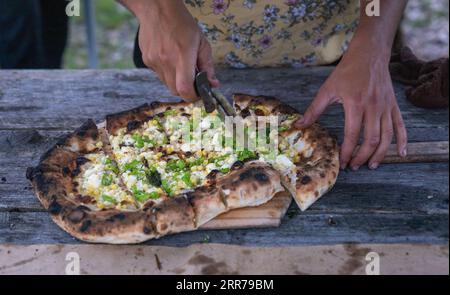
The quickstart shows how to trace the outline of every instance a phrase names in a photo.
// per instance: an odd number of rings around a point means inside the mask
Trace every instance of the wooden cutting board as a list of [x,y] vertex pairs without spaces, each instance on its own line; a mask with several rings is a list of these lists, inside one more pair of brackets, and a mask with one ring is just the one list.
[[[287,192],[280,192],[270,201],[260,206],[239,209],[230,211],[219,216],[202,226],[201,229],[222,229],[243,228],[266,227],[274,227],[279,226],[282,219],[290,205],[292,198]],[[445,162],[449,160],[449,141],[441,142],[420,142],[408,144],[408,157],[402,158],[397,155],[396,145],[391,145],[383,163],[402,163],[425,162]]]

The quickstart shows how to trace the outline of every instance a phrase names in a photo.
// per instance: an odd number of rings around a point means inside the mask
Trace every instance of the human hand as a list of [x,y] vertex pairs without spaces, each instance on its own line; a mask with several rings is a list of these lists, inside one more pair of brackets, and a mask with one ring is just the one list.
[[198,99],[194,86],[195,73],[196,69],[207,72],[209,81],[214,88],[220,84],[215,75],[210,44],[201,32],[195,20],[188,11],[181,0],[159,0],[155,1],[139,0],[124,0],[123,3],[134,12],[140,23],[139,40],[139,46],[142,52],[144,64],[155,72],[163,83],[169,88],[173,95],[180,96],[187,101],[193,101]]
[[[375,44],[364,40],[364,42],[352,42],[351,46],[336,68],[320,89],[317,95],[305,113],[303,118],[294,123],[297,128],[305,128],[314,123],[330,104],[337,102],[342,104],[345,112],[345,125],[344,138],[340,154],[340,165],[343,170],[349,165],[353,170],[357,170],[362,165],[368,161],[370,169],[376,169],[385,156],[395,132],[397,143],[397,149],[400,156],[405,157],[407,153],[407,134],[395,95],[389,71],[389,65],[390,50],[384,50]],[[363,128],[363,142],[360,148],[356,150],[361,130]]]

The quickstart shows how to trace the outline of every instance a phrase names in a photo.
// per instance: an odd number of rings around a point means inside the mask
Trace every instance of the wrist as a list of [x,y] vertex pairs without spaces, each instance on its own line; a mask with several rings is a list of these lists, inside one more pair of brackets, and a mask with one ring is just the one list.
[[140,23],[143,21],[148,20],[153,14],[154,16],[158,15],[160,16],[169,14],[175,10],[173,9],[179,9],[181,4],[184,9],[184,4],[182,0],[119,0],[124,6],[134,14]]
[[359,55],[365,55],[377,57],[379,60],[389,63],[390,58],[391,54],[391,50],[392,44],[380,36],[376,34],[369,34],[366,31],[365,34],[361,34],[360,32],[355,34],[349,46],[348,52],[356,53]]

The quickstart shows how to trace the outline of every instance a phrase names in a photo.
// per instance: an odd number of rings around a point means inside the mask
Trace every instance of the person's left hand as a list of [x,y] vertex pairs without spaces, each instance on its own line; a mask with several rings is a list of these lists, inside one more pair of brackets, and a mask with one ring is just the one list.
[[[295,123],[296,128],[305,128],[314,123],[330,104],[337,102],[343,104],[345,115],[345,127],[344,138],[340,154],[340,163],[341,169],[345,169],[349,164],[353,170],[357,170],[361,166],[368,161],[370,169],[376,169],[385,156],[395,133],[397,141],[397,149],[400,156],[405,157],[407,153],[407,134],[395,95],[389,71],[390,50],[383,50],[376,44],[368,42],[353,43],[334,71],[320,89],[317,95],[305,113],[304,117]],[[359,140],[360,132],[363,127],[364,140],[360,148],[355,150]]]

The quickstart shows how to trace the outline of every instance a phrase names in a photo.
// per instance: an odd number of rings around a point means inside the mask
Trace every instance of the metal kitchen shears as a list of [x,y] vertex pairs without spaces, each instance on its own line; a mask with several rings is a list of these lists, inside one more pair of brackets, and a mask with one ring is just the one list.
[[207,76],[207,72],[197,72],[195,79],[195,88],[198,94],[203,101],[206,112],[210,113],[217,109],[222,120],[227,116],[235,116],[236,114],[234,109],[230,103],[222,93],[216,89],[212,89]]

